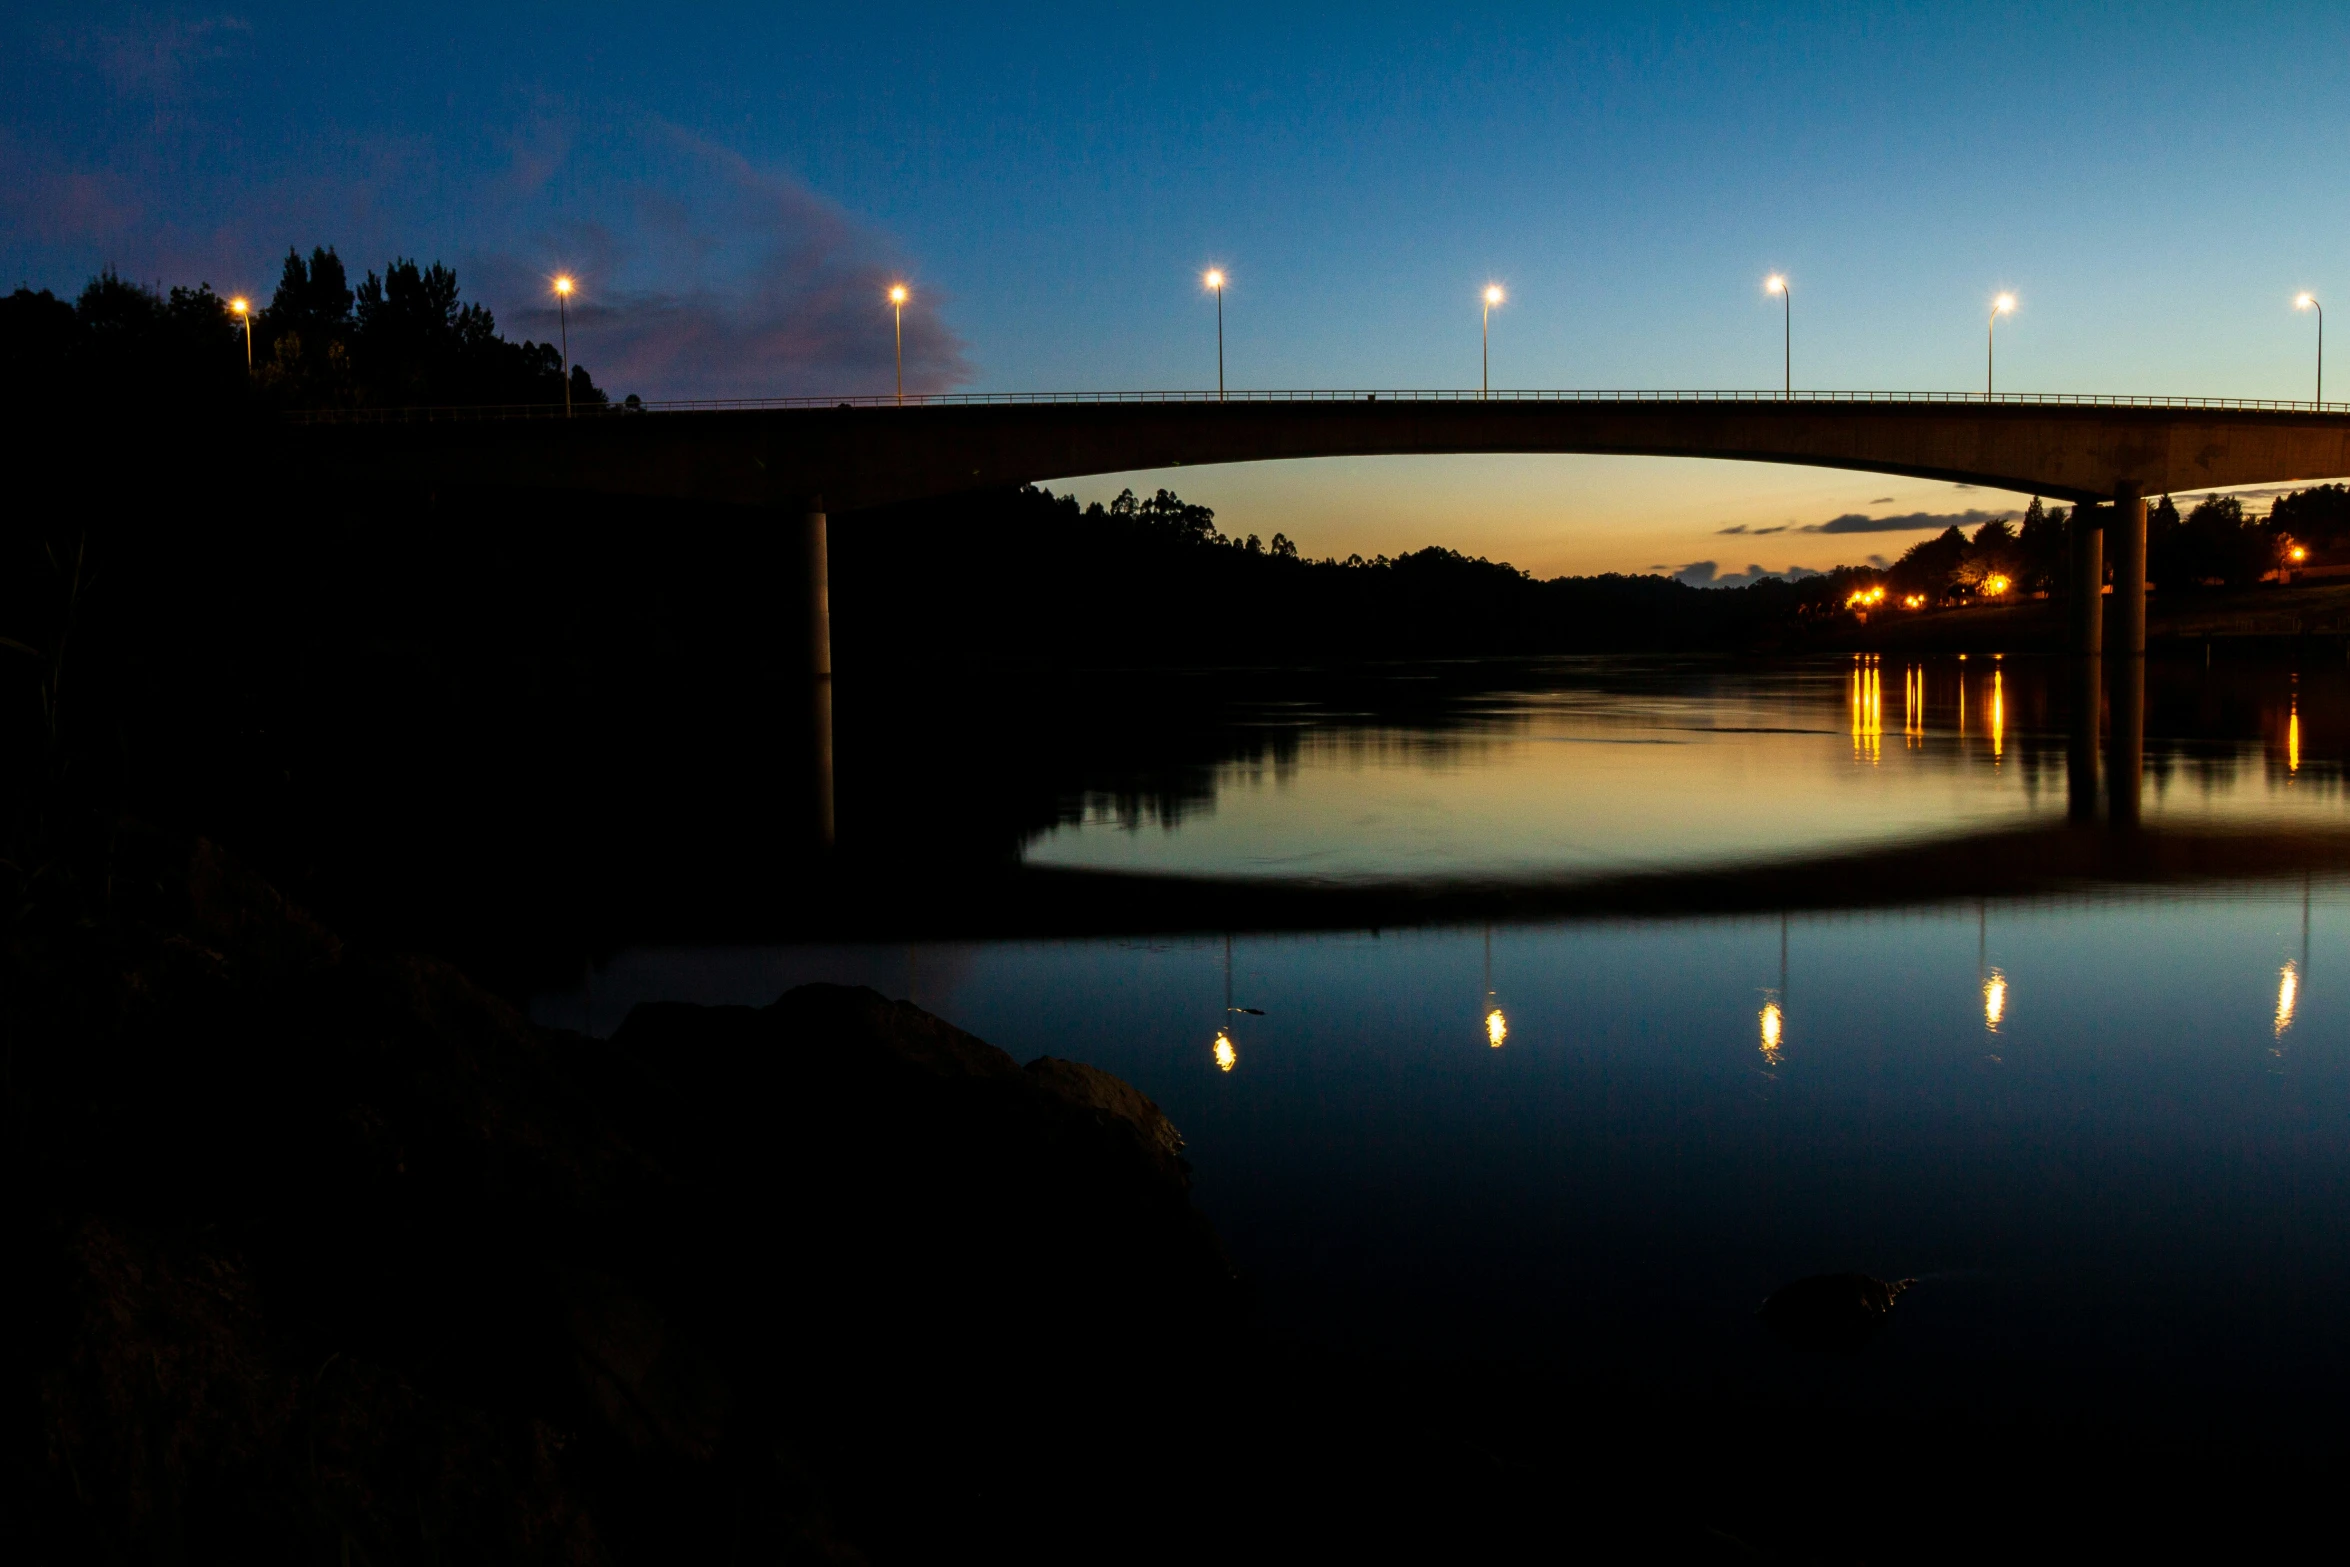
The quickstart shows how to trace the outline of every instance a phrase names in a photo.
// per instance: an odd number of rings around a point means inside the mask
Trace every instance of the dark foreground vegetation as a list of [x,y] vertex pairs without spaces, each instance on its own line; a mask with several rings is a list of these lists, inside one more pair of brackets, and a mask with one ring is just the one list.
[[[332,247],[319,247],[307,258],[290,251],[270,301],[249,301],[250,329],[209,285],[149,287],[107,272],[91,280],[73,301],[21,287],[0,302],[0,356],[9,366],[7,401],[38,409],[64,405],[86,418],[95,409],[136,424],[168,424],[334,407],[561,403],[566,391],[560,349],[554,344],[506,340],[485,306],[463,303],[453,270],[398,257],[354,286]],[[574,404],[601,405],[608,400],[583,367],[574,365],[569,380]]]

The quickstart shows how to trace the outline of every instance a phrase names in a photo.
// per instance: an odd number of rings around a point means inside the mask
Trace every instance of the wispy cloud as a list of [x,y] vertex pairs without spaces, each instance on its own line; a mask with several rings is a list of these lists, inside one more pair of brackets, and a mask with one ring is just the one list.
[[1937,531],[1953,526],[1970,528],[1993,519],[2013,519],[2021,514],[2011,507],[1997,512],[1975,509],[1954,513],[1917,512],[1876,517],[1860,513],[1846,513],[1822,523],[1801,526],[1795,531],[1814,534],[1854,534]]
[[[602,214],[538,236],[536,265],[511,246],[472,263],[509,329],[550,337],[558,324],[543,278],[561,264],[580,274],[581,294],[569,313],[574,352],[609,389],[660,398],[888,392],[894,383],[894,322],[886,300],[888,286],[908,273],[892,242],[793,178],[679,128],[654,121],[644,129],[664,178],[613,194]],[[917,279],[904,319],[905,379],[909,393],[947,390],[972,378],[967,345],[944,320],[945,292]],[[561,162],[560,138],[530,138],[528,162]]]
[[1940,531],[1953,525],[1970,529],[1994,518],[2012,519],[2022,514],[2014,509],[1995,511],[1974,509],[1951,513],[1916,512],[1875,517],[1862,513],[1846,513],[1819,523],[1804,524],[1788,523],[1766,526],[1739,524],[1716,529],[1718,536],[1762,537],[1790,533],[1842,535],[1853,534]]
[[[1758,564],[1751,564],[1741,572],[1720,572],[1717,562],[1709,560],[1689,563],[1670,571],[1674,579],[1695,588],[1730,588],[1747,586],[1759,581],[1771,579],[1793,581],[1824,574],[1811,568],[1791,565],[1783,571],[1773,572]],[[1665,571],[1667,567],[1655,567],[1654,570]]]
[[240,18],[229,16],[186,18],[137,14],[120,27],[91,26],[53,36],[50,52],[67,60],[94,68],[119,97],[148,99],[159,111],[188,97],[195,77],[205,66],[235,57],[250,40],[252,25]]

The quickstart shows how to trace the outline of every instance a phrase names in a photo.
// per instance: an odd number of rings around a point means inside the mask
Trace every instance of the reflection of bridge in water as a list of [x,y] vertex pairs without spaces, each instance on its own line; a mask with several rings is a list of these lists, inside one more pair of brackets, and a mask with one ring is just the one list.
[[[1362,391],[1235,394],[1096,394],[1065,397],[979,396],[919,400],[833,399],[605,411],[569,420],[553,410],[366,410],[315,416],[291,434],[297,458],[345,480],[584,492],[752,507],[790,518],[805,539],[804,615],[821,834],[831,836],[831,664],[826,533],[829,513],[1093,474],[1268,460],[1434,454],[1602,454],[1703,458],[1818,466],[1958,482],[2105,506],[2076,511],[2068,588],[2068,649],[2075,657],[2075,710],[2094,713],[2104,684],[2112,717],[2106,810],[2117,825],[2135,825],[2143,760],[2146,495],[2350,476],[2350,405],[2175,398],[2005,397],[1864,393],[1455,393]],[[2096,798],[2096,735],[2074,743],[2074,811]],[[2113,577],[2110,629],[2101,592],[2109,551]]]

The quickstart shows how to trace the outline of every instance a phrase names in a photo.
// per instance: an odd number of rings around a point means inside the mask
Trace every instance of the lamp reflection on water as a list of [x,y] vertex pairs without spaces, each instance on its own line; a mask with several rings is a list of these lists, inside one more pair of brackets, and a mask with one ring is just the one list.
[[1213,1042],[1213,1058],[1219,1070],[1228,1073],[1235,1069],[1237,1059],[1237,1052],[1229,1036],[1225,1031],[1219,1030]]
[[1850,690],[1850,700],[1855,761],[1866,759],[1873,765],[1881,760],[1882,708],[1881,674],[1876,655],[1856,655]]
[[1989,721],[1994,763],[1998,764],[2003,755],[2004,709],[2002,672],[1995,668]]
[[2280,1039],[2292,1026],[2298,995],[2300,976],[2297,964],[2289,960],[2281,967],[2273,1026],[2275,1035]]
[[1995,968],[1989,971],[1983,982],[1984,1011],[1987,1030],[1993,1034],[1999,1031],[2003,1020],[2007,1001],[2008,983],[2002,971]]
[[2301,734],[2296,693],[2293,699],[2288,721],[2287,744],[2289,773],[2298,774],[2301,752]]
[[1503,1047],[1508,1033],[1507,1020],[1499,1005],[1492,981],[1492,929],[1489,923],[1484,930],[1484,954],[1483,1027],[1486,1040],[1491,1048],[1498,1049]]
[[1766,1064],[1775,1068],[1781,1064],[1784,1020],[1781,1006],[1777,998],[1773,996],[1766,1001],[1759,1014],[1759,1021],[1761,1041],[1760,1052]]

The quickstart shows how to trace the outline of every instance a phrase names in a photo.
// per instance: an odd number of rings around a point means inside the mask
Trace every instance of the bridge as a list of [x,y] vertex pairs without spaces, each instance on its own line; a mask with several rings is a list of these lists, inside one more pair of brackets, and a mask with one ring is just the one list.
[[[826,535],[828,513],[1103,473],[1300,458],[1513,453],[1636,455],[1782,463],[1942,480],[2078,502],[2109,502],[2073,530],[2068,647],[2088,660],[2114,655],[2116,748],[2142,720],[2142,672],[2128,667],[2145,652],[2146,495],[2350,477],[2350,404],[2193,398],[1830,392],[1478,392],[1364,390],[1218,393],[997,394],[670,404],[602,409],[567,418],[561,408],[331,410],[295,417],[291,455],[344,481],[589,492],[758,508],[797,520],[806,543],[808,666],[814,684],[820,777],[829,781],[831,666]],[[2108,637],[2101,590],[2110,548],[2114,620]],[[830,836],[829,782],[820,785],[821,831]],[[2126,794],[2133,817],[2137,790],[2133,763]]]
[[2216,399],[1870,393],[1369,391],[1003,395],[656,404],[565,419],[560,408],[335,410],[303,415],[302,444],[340,469],[379,477],[642,495],[795,510],[819,495],[835,513],[980,489],[1111,472],[1282,459],[1387,455],[1534,453],[1693,457],[1820,466],[1959,482],[2074,501],[2111,500],[2125,484],[2147,494],[2350,476],[2350,405]]

